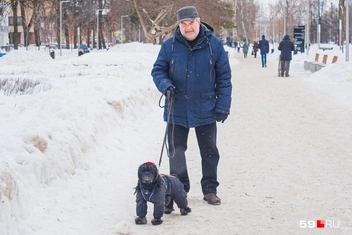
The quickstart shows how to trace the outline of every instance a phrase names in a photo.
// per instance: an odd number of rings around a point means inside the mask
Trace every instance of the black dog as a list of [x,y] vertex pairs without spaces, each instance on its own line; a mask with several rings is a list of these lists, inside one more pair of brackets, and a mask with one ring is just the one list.
[[152,162],[146,162],[139,166],[138,173],[138,181],[137,185],[135,189],[136,199],[136,212],[138,217],[134,220],[136,224],[146,224],[147,222],[146,216],[147,212],[147,203],[148,201],[154,204],[154,211],[153,213],[154,219],[150,222],[154,225],[159,225],[163,222],[161,219],[164,213],[164,208],[168,205],[171,200],[175,201],[180,210],[181,215],[187,215],[191,210],[188,206],[187,195],[184,189],[182,182],[177,178],[173,176],[167,175],[160,175],[156,165]]

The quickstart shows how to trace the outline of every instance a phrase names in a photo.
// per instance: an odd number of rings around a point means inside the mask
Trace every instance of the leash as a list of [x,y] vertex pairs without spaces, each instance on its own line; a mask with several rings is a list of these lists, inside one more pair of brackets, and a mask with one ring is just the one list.
[[[169,158],[173,158],[175,154],[174,139],[174,111],[173,107],[174,101],[174,97],[170,98],[170,92],[171,91],[167,90],[166,95],[168,101],[167,104],[167,120],[165,132],[163,140],[163,144],[161,150],[158,167],[160,168],[161,163],[164,149],[165,148],[167,152],[167,154]],[[169,148],[167,141],[168,131],[169,130],[170,118],[172,119],[172,125],[171,140],[172,146],[174,150],[171,156]],[[162,95],[159,100],[159,107],[163,108],[166,106],[162,106],[160,105],[163,95]]]

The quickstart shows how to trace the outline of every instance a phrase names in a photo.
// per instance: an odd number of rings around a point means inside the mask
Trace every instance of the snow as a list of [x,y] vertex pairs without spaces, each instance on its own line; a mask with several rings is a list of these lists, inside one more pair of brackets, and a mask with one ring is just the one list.
[[[290,78],[277,78],[277,66],[278,50],[268,56],[268,67],[264,71],[260,65],[260,56],[256,59],[249,55],[246,60],[232,48],[224,47],[229,51],[234,83],[232,114],[224,124],[218,124],[219,151],[225,156],[221,158],[219,168],[219,195],[223,201],[222,206],[211,206],[203,202],[199,182],[201,173],[200,159],[193,131],[189,136],[188,165],[191,176],[191,190],[188,196],[192,213],[181,217],[178,210],[163,217],[164,223],[159,226],[151,226],[152,204],[148,208],[147,225],[134,225],[135,201],[134,190],[137,180],[137,167],[145,161],[159,161],[165,125],[162,119],[162,110],[158,105],[160,94],[155,87],[150,74],[160,46],[140,43],[131,43],[115,46],[108,50],[93,51],[78,58],[76,50],[62,50],[62,57],[56,49],[56,59],[51,59],[48,51],[32,48],[9,52],[0,59],[0,234],[14,235],[97,234],[168,234],[189,234],[256,234],[267,230],[269,234],[308,232],[298,227],[300,220],[332,219],[342,221],[337,234],[350,234],[352,229],[350,214],[351,172],[351,153],[352,75],[352,66],[336,46],[330,51],[319,51],[314,44],[308,54],[296,54],[291,64]],[[330,65],[315,73],[304,71],[304,60],[313,60],[317,51],[322,54],[339,55],[337,64]],[[325,180],[332,187],[320,191],[318,185],[312,185],[304,176],[317,176],[316,180]],[[326,199],[326,195],[330,196],[333,204],[312,214],[305,213]],[[159,171],[168,174],[168,162],[165,153]],[[283,155],[292,154],[298,162],[282,160]],[[265,217],[269,210],[273,210],[275,220]],[[277,192],[276,205],[270,202]],[[292,212],[291,216],[284,213],[281,208]],[[335,159],[334,166],[326,157]],[[289,186],[291,190],[284,190],[282,185]],[[308,156],[312,159],[304,160],[301,156]],[[309,194],[309,190],[314,190],[315,196]],[[291,208],[298,203],[301,207]],[[300,197],[301,191],[307,197]],[[328,116],[316,116],[323,113]],[[294,113],[287,113],[291,108]]]

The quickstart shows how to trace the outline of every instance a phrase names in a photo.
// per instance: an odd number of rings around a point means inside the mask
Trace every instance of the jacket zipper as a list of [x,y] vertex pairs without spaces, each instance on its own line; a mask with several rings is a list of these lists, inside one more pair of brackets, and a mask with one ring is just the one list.
[[174,70],[174,65],[175,61],[174,58],[171,62],[170,74],[171,76],[170,75],[171,79],[172,80],[173,80]]
[[210,82],[212,82],[212,61],[210,58],[209,63],[210,61],[210,67],[209,65],[210,69],[209,68],[210,75],[209,73],[210,77]]

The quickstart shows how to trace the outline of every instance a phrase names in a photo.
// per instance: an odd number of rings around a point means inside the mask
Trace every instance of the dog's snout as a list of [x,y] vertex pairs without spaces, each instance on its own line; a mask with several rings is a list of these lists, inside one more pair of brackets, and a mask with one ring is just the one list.
[[152,183],[154,179],[154,176],[151,174],[144,174],[142,177],[142,182],[148,184]]
[[144,183],[148,184],[153,182],[151,179],[147,178],[148,179],[144,179]]

